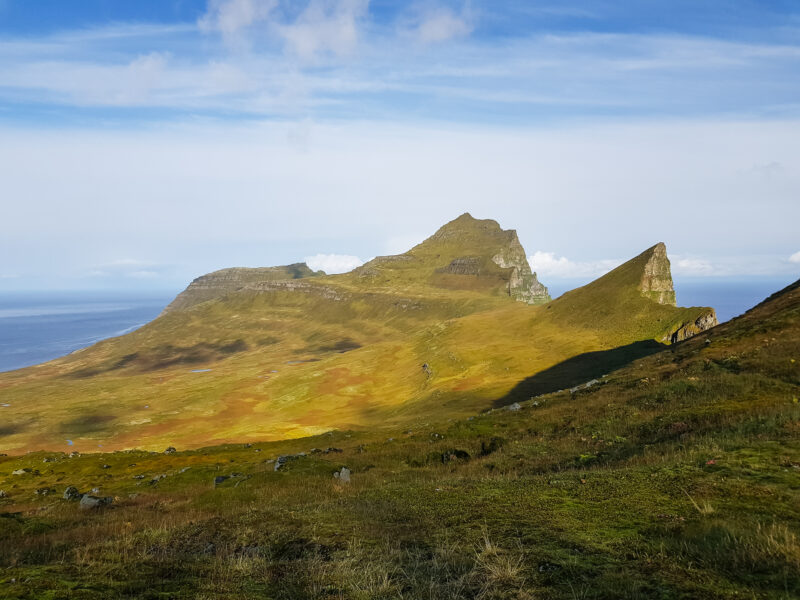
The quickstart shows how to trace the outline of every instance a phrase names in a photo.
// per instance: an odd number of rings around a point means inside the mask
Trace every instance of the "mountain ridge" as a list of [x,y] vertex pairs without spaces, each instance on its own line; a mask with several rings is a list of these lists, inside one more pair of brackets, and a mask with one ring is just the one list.
[[13,452],[36,448],[59,449],[69,438],[77,449],[151,447],[165,444],[189,447],[241,439],[260,440],[300,437],[335,429],[378,428],[448,416],[455,417],[490,407],[527,377],[578,355],[609,350],[646,339],[669,343],[678,330],[690,335],[715,323],[712,308],[678,308],[668,303],[671,280],[665,247],[656,245],[595,281],[555,299],[528,304],[527,292],[536,295],[538,281],[529,268],[515,231],[465,213],[404,254],[376,260],[343,275],[324,275],[299,264],[259,269],[225,269],[195,279],[158,319],[125,336],[109,339],[65,357],[20,371],[0,374],[0,389],[10,406],[3,409],[9,424],[0,430],[0,449]]

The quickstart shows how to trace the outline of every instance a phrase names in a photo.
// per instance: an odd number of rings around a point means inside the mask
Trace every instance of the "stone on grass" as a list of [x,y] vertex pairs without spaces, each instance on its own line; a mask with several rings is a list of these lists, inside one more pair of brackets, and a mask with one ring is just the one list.
[[93,510],[105,506],[111,505],[113,502],[113,497],[97,497],[86,494],[81,497],[79,505],[79,510]]
[[522,408],[520,404],[516,402],[507,407],[507,410],[512,411],[518,411]]
[[230,478],[229,476],[225,475],[219,475],[214,478],[214,485],[215,487]]
[[343,483],[350,483],[350,477],[351,471],[346,467],[342,467],[340,470],[334,473],[334,478]]
[[63,494],[63,499],[71,501],[79,500],[82,496],[78,489],[74,486],[70,486],[66,488]]
[[176,448],[170,446],[166,450],[165,448],[164,454],[172,454],[177,452]]

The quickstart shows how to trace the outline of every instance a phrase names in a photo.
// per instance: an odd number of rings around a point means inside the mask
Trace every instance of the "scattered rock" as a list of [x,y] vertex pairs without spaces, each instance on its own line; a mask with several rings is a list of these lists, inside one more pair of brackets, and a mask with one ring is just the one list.
[[107,464],[104,464],[100,467],[103,469],[110,469],[111,467],[111,466]]
[[166,450],[165,448],[164,454],[173,454],[177,452],[176,448],[170,446]]
[[8,493],[4,490],[0,490],[0,498],[6,498],[8,497]]
[[274,466],[274,471],[279,471],[284,465],[290,461],[299,459],[306,456],[306,453],[302,452],[294,455],[282,455],[278,457],[275,461]]
[[146,478],[147,477],[143,474],[138,474],[140,475],[134,475],[133,478],[135,480],[142,480]]
[[165,474],[161,474],[157,475],[151,479],[150,484],[153,485],[166,478],[168,476]]
[[55,462],[56,459],[54,458],[49,457],[45,457],[42,462],[45,463]]
[[69,458],[73,458],[78,457],[80,456],[80,452],[76,451],[74,451],[69,454]]
[[518,411],[522,409],[522,406],[518,403],[516,402],[506,407],[507,410],[513,412]]
[[219,475],[214,478],[214,485],[215,487],[230,478],[230,476],[224,475]]
[[25,475],[33,472],[32,469],[28,468],[21,468],[23,469],[19,469],[12,472],[12,475],[17,475],[15,476],[21,475]]
[[183,467],[179,472],[180,474],[184,473],[190,469],[190,467]]
[[56,490],[52,488],[48,488],[44,487],[46,488],[40,488],[36,489],[35,493],[36,495],[45,496],[49,495],[56,492]]
[[65,500],[72,501],[79,500],[82,495],[77,488],[73,486],[68,486],[62,495]]
[[328,447],[324,452],[325,454],[334,453],[342,453],[343,451],[342,449],[333,447]]
[[98,494],[100,491],[100,489],[96,487],[94,489],[93,487],[90,491],[91,494]]
[[113,497],[104,497],[102,498],[86,494],[81,497],[79,505],[79,510],[90,510],[97,509],[104,506],[110,506],[113,502]]
[[343,467],[338,471],[333,474],[335,479],[342,483],[350,483],[350,477],[351,471],[347,467]]
[[570,393],[574,393],[582,389],[587,389],[601,382],[597,379],[592,379],[592,380],[569,389]]

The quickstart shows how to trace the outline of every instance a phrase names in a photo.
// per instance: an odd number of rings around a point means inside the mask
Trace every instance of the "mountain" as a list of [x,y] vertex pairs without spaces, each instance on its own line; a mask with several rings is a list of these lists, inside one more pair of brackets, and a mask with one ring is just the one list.
[[[49,363],[0,375],[5,421],[0,428],[0,450],[17,453],[32,449],[92,449],[157,448],[166,445],[191,447],[236,440],[274,440],[312,435],[335,429],[387,428],[444,418],[455,418],[488,408],[520,392],[520,384],[543,372],[549,373],[547,386],[570,387],[617,366],[717,323],[712,308],[675,308],[668,260],[663,243],[650,249],[596,281],[552,301],[530,268],[515,232],[465,213],[404,254],[378,258],[342,276],[315,273],[303,265],[257,269],[226,269],[196,279],[155,321],[125,336],[104,341]],[[580,367],[554,372],[555,367],[572,359]]]
[[[71,457],[59,451],[0,457],[0,562],[3,598],[328,598],[575,599],[649,598],[784,599],[800,597],[800,280],[735,319],[688,340],[639,357],[589,384],[539,393],[516,404],[457,417],[443,411],[429,419],[371,426],[273,442],[247,442],[247,437],[193,450],[98,452]],[[552,343],[540,323],[559,303],[533,307],[506,299],[494,320],[474,332],[478,347],[514,332],[495,328],[507,319],[544,352]],[[638,286],[645,269],[625,268],[634,288],[620,293],[655,305]],[[532,375],[570,372],[580,354]],[[428,347],[440,345],[449,332],[433,328],[424,340]],[[573,293],[572,305],[599,301],[587,288]],[[113,379],[102,378],[102,394],[117,393]],[[201,312],[230,303],[230,299],[188,309]],[[189,385],[173,371],[162,370],[174,385]],[[254,428],[261,413],[254,409],[246,418]],[[604,359],[600,350],[584,366]]]
[[536,274],[532,272],[515,230],[503,230],[495,220],[476,220],[467,212],[443,226],[433,235],[404,254],[393,256],[377,257],[355,270],[357,278],[367,280],[371,286],[406,285],[413,282],[449,289],[479,290],[505,294],[517,300],[531,304],[539,304],[551,300],[547,290],[538,280]]

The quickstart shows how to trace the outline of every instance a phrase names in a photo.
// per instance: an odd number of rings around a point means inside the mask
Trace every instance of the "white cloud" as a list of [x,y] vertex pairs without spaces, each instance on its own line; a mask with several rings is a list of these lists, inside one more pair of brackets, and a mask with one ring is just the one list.
[[[357,46],[362,26],[368,14],[369,0],[309,0],[298,14],[295,10],[301,2],[284,2],[283,7],[278,0],[210,0],[207,12],[198,22],[200,30],[206,33],[220,32],[226,42],[241,49],[258,39],[266,40],[275,39],[281,40],[286,53],[305,62],[313,62],[324,56],[342,57],[351,55]],[[292,19],[286,17],[296,14]]]
[[318,254],[313,256],[309,256],[305,258],[306,264],[313,270],[322,270],[329,274],[348,272],[362,265],[365,262],[355,256],[350,255],[330,254]]
[[206,14],[199,19],[198,26],[204,32],[216,31],[221,33],[226,40],[237,44],[241,42],[240,33],[257,22],[266,20],[277,5],[277,0],[209,0]]
[[359,41],[360,26],[368,11],[369,0],[337,0],[331,1],[311,0],[306,8],[293,23],[278,26],[278,30],[286,42],[288,49],[303,61],[314,61],[321,55],[332,55],[338,57],[352,55]]
[[565,257],[558,257],[552,252],[537,251],[527,259],[531,267],[540,277],[567,278],[575,278],[598,277],[608,272],[623,262],[609,259],[579,262],[572,261]]
[[125,258],[115,260],[103,265],[97,266],[86,272],[86,276],[93,278],[121,278],[144,279],[153,279],[161,276],[164,267],[153,263],[136,259]]
[[459,16],[447,7],[440,7],[429,10],[421,15],[419,22],[412,30],[413,35],[421,42],[425,44],[443,42],[451,39],[469,35],[473,29],[470,18],[466,10]]
[[715,269],[712,264],[708,260],[696,258],[678,258],[671,261],[672,265],[672,273],[680,275],[710,275],[714,273]]
[[789,257],[789,261],[793,263],[800,263],[800,250]]

